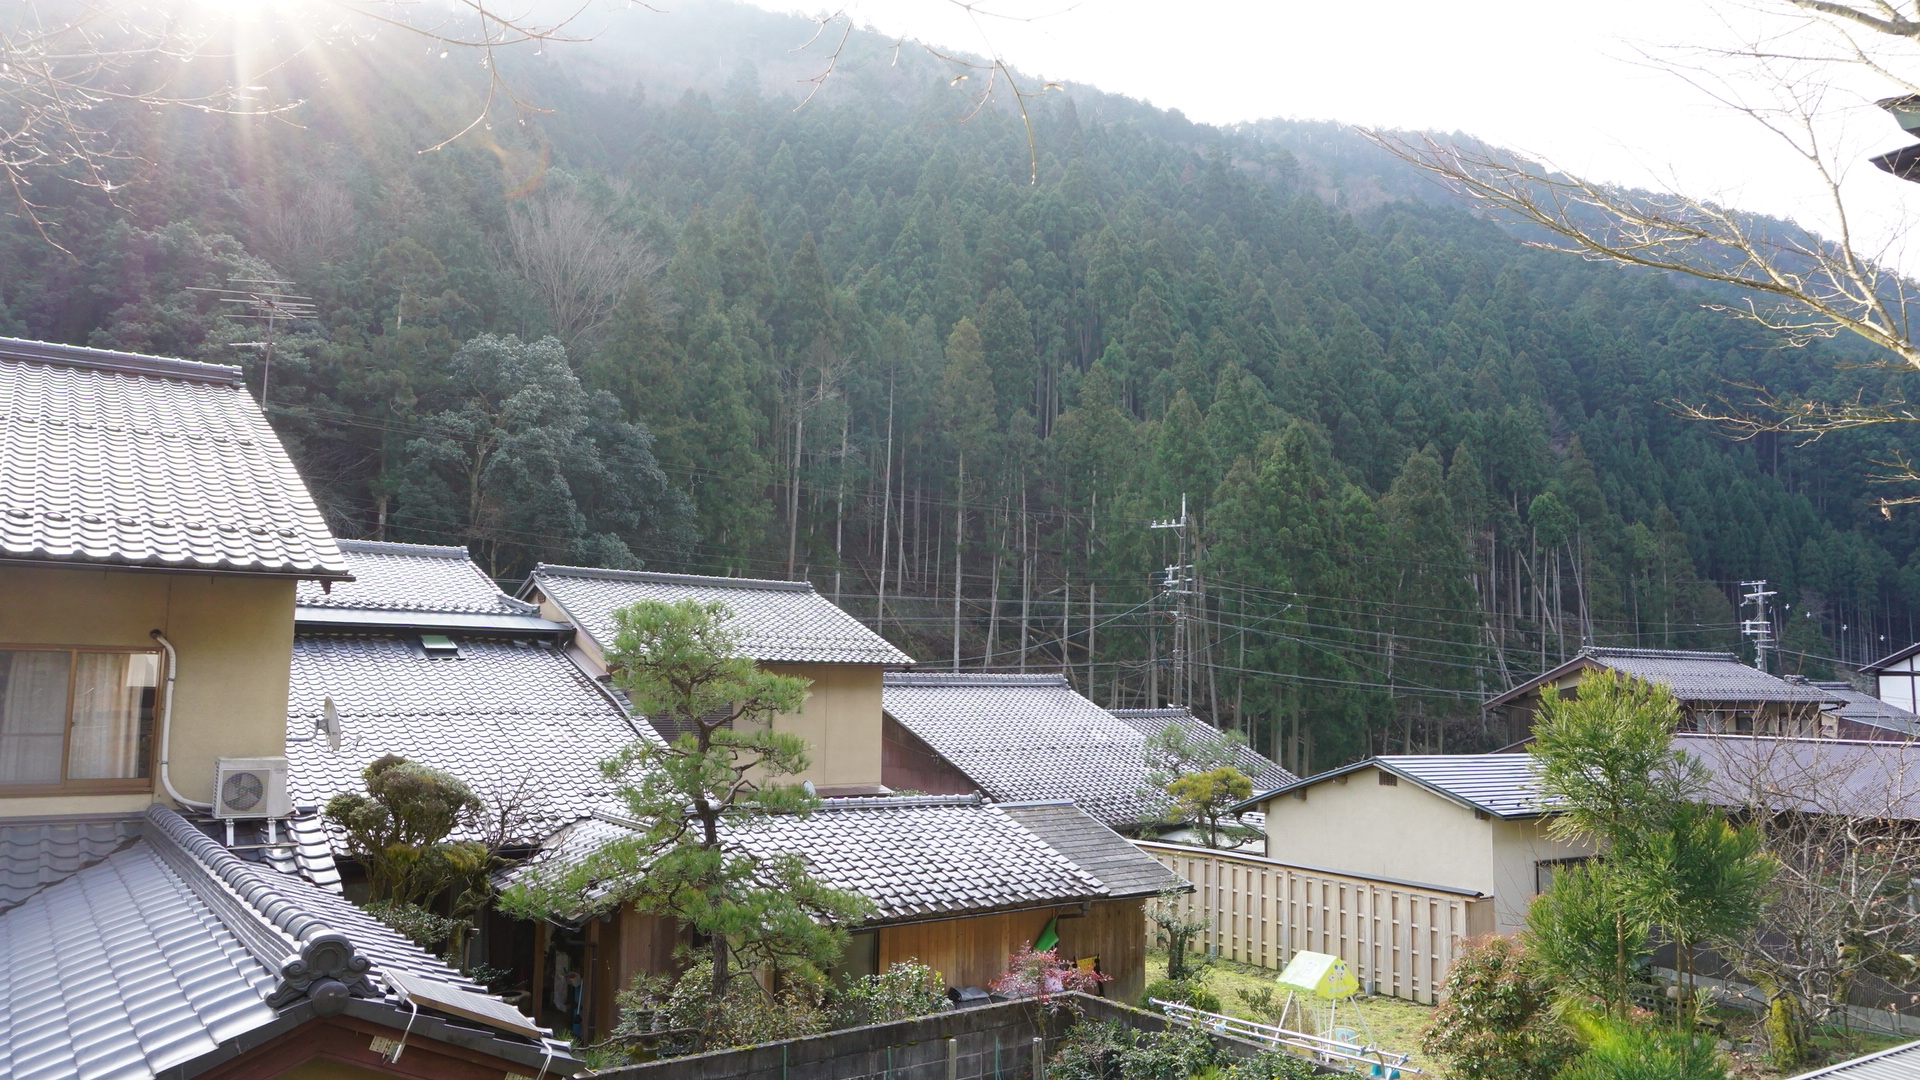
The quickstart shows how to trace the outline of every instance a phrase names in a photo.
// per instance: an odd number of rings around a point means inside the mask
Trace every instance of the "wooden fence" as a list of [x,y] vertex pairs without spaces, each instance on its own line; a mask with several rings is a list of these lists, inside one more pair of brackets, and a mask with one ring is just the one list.
[[1344,958],[1367,991],[1429,1004],[1434,1003],[1463,940],[1494,930],[1493,898],[1473,891],[1356,876],[1278,862],[1263,857],[1150,842],[1137,842],[1139,847],[1196,886],[1182,901],[1185,910],[1205,912],[1211,925],[1199,944],[1226,959],[1278,970],[1298,951],[1323,952]]

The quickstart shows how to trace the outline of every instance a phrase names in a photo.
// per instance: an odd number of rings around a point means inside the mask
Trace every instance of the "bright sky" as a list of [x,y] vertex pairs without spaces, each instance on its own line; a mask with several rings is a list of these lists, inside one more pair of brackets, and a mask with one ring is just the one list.
[[[1626,0],[1573,4],[1525,0],[1481,0],[1451,4],[1419,0],[978,0],[985,10],[1033,19],[969,17],[955,0],[844,0],[852,17],[881,29],[977,52],[998,51],[1018,68],[1048,78],[1083,82],[1181,110],[1195,120],[1223,123],[1277,116],[1462,132],[1543,157],[1572,172],[1639,185],[1665,182],[1697,195],[1828,227],[1819,186],[1778,139],[1669,73],[1653,69],[1644,54],[1682,47],[1735,46],[1743,37],[1791,25],[1768,0]],[[1898,181],[1859,160],[1908,141],[1870,100],[1903,91],[1889,80],[1848,73],[1849,89],[1828,95],[1829,136],[1857,166],[1845,182],[1872,230],[1884,235],[1909,204],[1920,209],[1920,185]],[[794,0],[751,0],[774,10],[794,10]]]

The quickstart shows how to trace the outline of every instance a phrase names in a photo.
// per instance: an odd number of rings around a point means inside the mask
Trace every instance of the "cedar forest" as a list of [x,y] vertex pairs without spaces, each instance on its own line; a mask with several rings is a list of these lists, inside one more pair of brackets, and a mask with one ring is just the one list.
[[[1892,393],[1839,367],[1830,345],[1791,350],[1681,284],[1526,247],[1339,126],[1275,121],[1226,130],[1082,86],[1025,98],[1033,141],[1005,84],[979,109],[989,75],[856,31],[817,96],[800,103],[825,61],[808,22],[717,3],[663,14],[633,10],[597,41],[503,58],[504,79],[539,112],[504,108],[444,149],[421,152],[464,126],[486,85],[469,56],[441,60],[406,38],[272,74],[297,110],[263,118],[126,107],[112,117],[135,177],[111,196],[82,185],[40,184],[46,233],[16,217],[0,232],[0,333],[241,364],[339,536],[464,545],[509,588],[537,561],[809,580],[928,665],[1068,673],[1080,690],[1114,707],[1182,700],[1302,774],[1377,751],[1493,748],[1478,700],[1593,644],[1737,649],[1739,581],[1773,582],[1785,670],[1823,675],[1911,641],[1920,580],[1915,512],[1873,510],[1870,461],[1902,450],[1897,433],[1739,442],[1674,411],[1742,383],[1836,395]],[[259,278],[312,298],[319,318],[270,327],[228,319],[211,288]]]

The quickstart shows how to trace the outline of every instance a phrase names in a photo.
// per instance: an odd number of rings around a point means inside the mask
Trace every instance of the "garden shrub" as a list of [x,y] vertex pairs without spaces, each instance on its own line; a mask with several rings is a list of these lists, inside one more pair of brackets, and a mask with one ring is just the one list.
[[1584,1052],[1557,1074],[1556,1080],[1728,1080],[1728,1070],[1710,1035],[1669,1029],[1646,1020],[1616,1021],[1585,1017],[1578,1022],[1588,1044]]
[[1520,941],[1491,935],[1468,942],[1451,968],[1442,1000],[1423,1039],[1422,1051],[1444,1062],[1451,1080],[1552,1080],[1579,1050],[1575,1032],[1552,1011],[1552,991]]
[[892,964],[884,973],[849,980],[838,992],[834,1018],[835,1028],[853,1027],[897,1021],[939,1012],[949,1007],[944,978],[928,966],[914,960]]
[[[1062,1037],[1048,1067],[1048,1080],[1187,1080],[1198,1075],[1219,1071],[1228,1060],[1224,1051],[1205,1033],[1179,1024],[1163,1032],[1148,1032],[1131,1029],[1117,1022],[1082,1021]],[[1251,1077],[1247,1080],[1280,1080],[1276,1077]]]
[[1319,1075],[1315,1066],[1303,1058],[1281,1050],[1267,1050],[1249,1058],[1241,1059],[1226,1070],[1225,1080],[1308,1080]]
[[1192,978],[1178,980],[1165,978],[1157,979],[1148,984],[1143,994],[1141,1007],[1156,1012],[1164,1011],[1151,1003],[1155,999],[1178,1002],[1207,1012],[1221,1012],[1222,1004],[1221,999],[1206,986],[1203,978],[1197,976]]

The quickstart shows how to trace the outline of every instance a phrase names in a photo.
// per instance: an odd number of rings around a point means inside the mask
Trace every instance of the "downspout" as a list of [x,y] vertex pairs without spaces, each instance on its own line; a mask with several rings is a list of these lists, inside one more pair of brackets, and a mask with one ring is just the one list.
[[171,782],[169,769],[171,718],[175,681],[177,669],[177,651],[160,630],[156,629],[150,632],[150,636],[160,644],[167,654],[167,665],[166,682],[161,708],[160,758],[158,768],[159,777],[165,793],[181,806],[201,810],[212,810],[212,804],[188,799],[179,792]]

